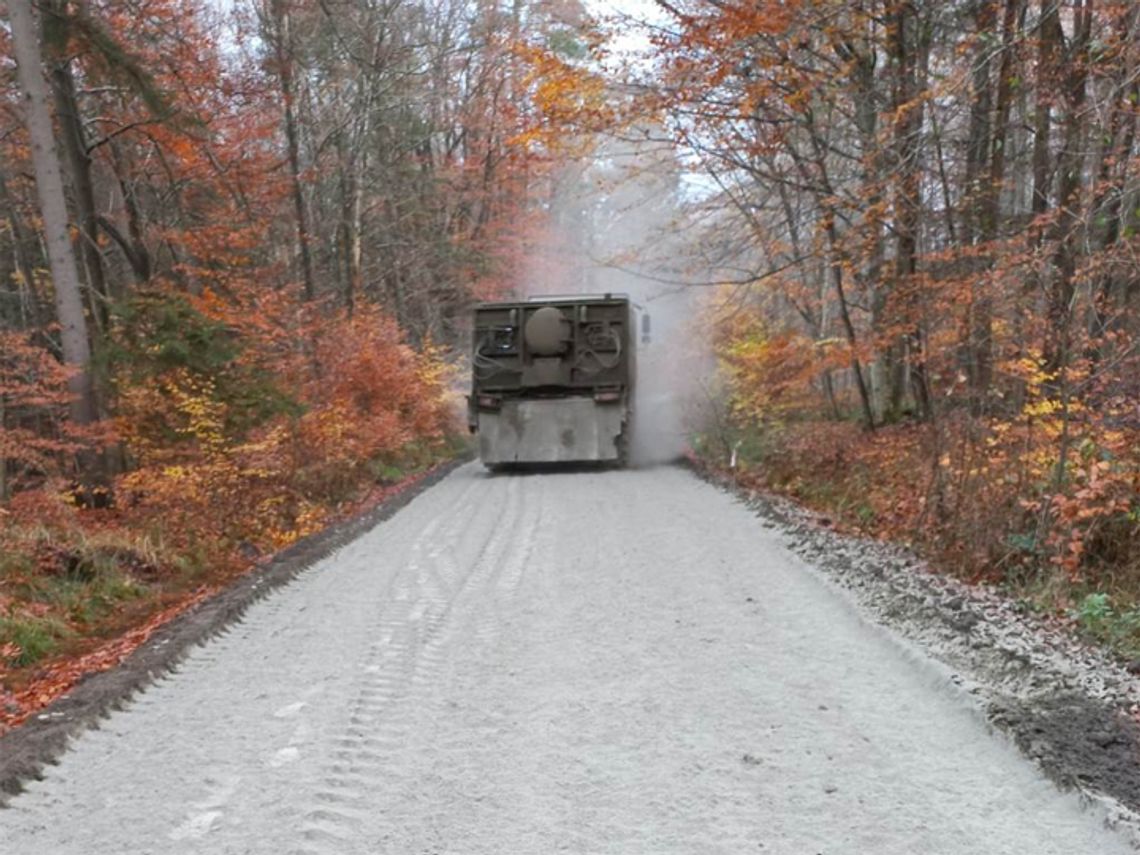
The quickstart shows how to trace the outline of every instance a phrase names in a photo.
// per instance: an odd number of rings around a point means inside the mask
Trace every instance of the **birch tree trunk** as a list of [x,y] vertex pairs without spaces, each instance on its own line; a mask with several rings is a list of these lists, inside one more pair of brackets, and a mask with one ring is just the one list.
[[46,245],[52,277],[55,303],[61,330],[61,340],[64,362],[75,371],[68,384],[72,393],[71,418],[77,424],[88,424],[95,420],[95,402],[90,370],[91,352],[78,269],[71,239],[60,164],[53,129],[48,86],[43,74],[42,56],[30,0],[9,0],[8,9],[19,83],[24,103],[24,119],[29,135]]

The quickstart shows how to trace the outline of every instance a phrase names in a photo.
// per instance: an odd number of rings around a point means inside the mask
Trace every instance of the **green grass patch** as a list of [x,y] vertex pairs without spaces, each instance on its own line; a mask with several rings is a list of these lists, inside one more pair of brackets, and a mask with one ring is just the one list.
[[395,484],[410,476],[420,473],[442,462],[459,456],[469,450],[470,444],[466,438],[455,433],[438,440],[426,441],[414,441],[406,444],[397,452],[378,456],[366,462],[365,466],[372,481],[380,485]]
[[0,594],[6,605],[0,620],[0,664],[7,668],[26,668],[66,649],[72,642],[88,636],[105,622],[112,621],[125,603],[138,600],[148,593],[147,585],[132,576],[119,560],[124,556],[138,564],[138,553],[122,551],[105,544],[97,545],[83,538],[78,544],[37,538],[23,541],[24,549],[11,548],[0,553]]
[[1129,658],[1140,658],[1140,606],[1125,607],[1118,605],[1110,595],[1104,592],[1095,591],[1086,594],[1078,603],[1071,613],[1083,633],[1093,639],[1106,645],[1123,656]]
[[73,633],[65,623],[55,617],[9,616],[0,619],[0,651],[3,651],[3,660],[9,667],[25,667],[33,664],[56,652],[63,641],[71,637]]

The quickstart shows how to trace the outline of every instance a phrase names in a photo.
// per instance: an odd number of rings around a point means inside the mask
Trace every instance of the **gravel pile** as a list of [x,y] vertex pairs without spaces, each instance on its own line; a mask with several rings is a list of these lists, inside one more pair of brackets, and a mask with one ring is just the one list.
[[850,596],[867,616],[906,639],[946,666],[948,680],[973,702],[989,723],[1004,733],[1056,783],[1104,806],[1120,825],[1140,830],[1140,680],[1108,654],[1078,640],[1063,626],[1047,622],[992,588],[971,585],[934,572],[905,548],[831,531],[827,520],[781,498],[738,488],[726,483],[758,514],[766,526],[780,532],[791,550]]

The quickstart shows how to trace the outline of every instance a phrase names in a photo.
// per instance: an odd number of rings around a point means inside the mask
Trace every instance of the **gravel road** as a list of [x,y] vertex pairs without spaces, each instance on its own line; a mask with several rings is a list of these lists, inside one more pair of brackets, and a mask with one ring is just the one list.
[[308,855],[542,855],[557,852],[645,855],[764,852],[797,855],[866,853],[1100,855],[1135,851],[1123,834],[1109,830],[1100,810],[1056,789],[1003,738],[992,733],[939,664],[896,635],[873,624],[744,505],[681,469],[490,476],[468,464],[391,518],[255,605],[220,637],[191,651],[176,669],[78,741],[56,766],[0,812],[0,849],[5,855],[147,853],[304,853]]

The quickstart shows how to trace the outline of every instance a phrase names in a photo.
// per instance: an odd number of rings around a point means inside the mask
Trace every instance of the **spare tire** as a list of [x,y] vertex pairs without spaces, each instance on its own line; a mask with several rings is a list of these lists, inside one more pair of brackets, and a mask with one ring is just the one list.
[[530,352],[540,356],[553,356],[559,354],[564,348],[563,330],[564,316],[558,308],[551,306],[544,306],[533,313],[527,321],[524,330],[525,341]]

